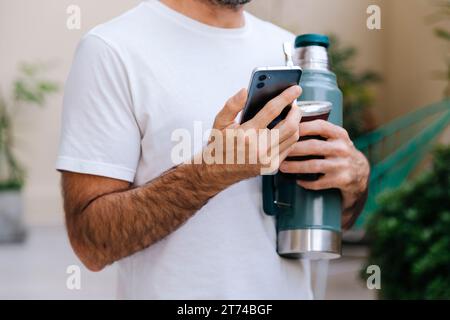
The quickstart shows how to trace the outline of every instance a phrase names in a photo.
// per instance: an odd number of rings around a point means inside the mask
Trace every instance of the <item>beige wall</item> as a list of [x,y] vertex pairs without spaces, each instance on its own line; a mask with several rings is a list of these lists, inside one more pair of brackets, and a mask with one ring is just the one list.
[[433,26],[426,21],[434,10],[430,0],[386,0],[385,28],[386,28],[384,44],[386,48],[384,52],[384,61],[387,102],[385,111],[389,118],[398,116],[408,111],[425,105],[442,97],[445,87],[445,82],[432,80],[434,70],[445,70],[445,59],[446,49],[444,45],[433,36]]
[[382,66],[382,56],[383,48],[382,44],[384,33],[383,31],[371,31],[366,28],[366,9],[371,4],[377,4],[381,6],[383,2],[379,0],[278,0],[255,0],[250,6],[252,12],[265,19],[272,21],[297,34],[304,33],[337,33],[343,42],[357,46],[360,53],[359,59],[355,62],[357,66],[378,69]]
[[[358,69],[369,68],[382,72],[386,83],[378,88],[377,117],[381,123],[407,111],[439,99],[445,85],[429,80],[432,70],[442,68],[443,48],[432,38],[430,28],[423,25],[424,17],[427,11],[427,0],[254,0],[249,9],[256,15],[275,22],[296,33],[315,32],[333,32],[339,35],[344,42],[358,47],[360,54],[355,63]],[[0,87],[5,93],[14,75],[19,61],[55,61],[55,67],[49,76],[63,83],[69,69],[74,50],[81,36],[93,26],[107,20],[140,2],[133,0],[0,0],[0,51],[2,55],[0,62]],[[17,151],[27,168],[29,178],[25,193],[27,221],[33,224],[61,223],[62,218],[57,175],[53,168],[57,147],[62,94],[52,97],[45,109],[25,108],[17,120]],[[379,4],[383,10],[383,31],[369,31],[366,27],[366,9],[369,4]],[[69,31],[65,26],[67,16],[65,11],[69,4],[78,4],[82,10],[82,31]]]

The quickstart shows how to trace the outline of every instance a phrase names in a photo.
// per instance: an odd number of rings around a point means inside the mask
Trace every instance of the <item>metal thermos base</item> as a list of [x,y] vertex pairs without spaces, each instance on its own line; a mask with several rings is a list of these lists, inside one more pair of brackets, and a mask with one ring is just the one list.
[[338,259],[341,255],[341,233],[335,231],[320,229],[299,229],[297,230],[288,230],[279,232],[278,237],[278,254],[283,257],[294,259],[325,260]]

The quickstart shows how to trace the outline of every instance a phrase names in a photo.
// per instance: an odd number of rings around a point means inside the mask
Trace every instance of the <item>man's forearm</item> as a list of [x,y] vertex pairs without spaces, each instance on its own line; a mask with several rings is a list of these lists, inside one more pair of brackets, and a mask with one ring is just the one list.
[[348,230],[349,229],[353,226],[363,210],[368,197],[368,188],[366,188],[363,193],[359,195],[356,199],[351,205],[346,205],[344,200],[344,207],[342,221],[342,226],[344,230]]
[[343,210],[342,225],[344,229],[348,230],[353,226],[363,210],[368,197],[370,173],[370,165],[366,157],[359,151],[357,151],[352,161],[352,162],[357,165],[349,169],[355,173],[355,178],[351,180],[346,189],[342,190],[343,196]]
[[67,224],[70,238],[73,246],[82,261],[91,269],[98,270],[111,263],[148,247],[166,236],[175,230],[191,217],[213,197],[220,192],[243,178],[235,174],[227,174],[225,166],[190,165],[186,164],[173,168],[148,184],[138,188],[102,195],[93,200],[84,208],[80,208],[75,212],[67,212]]

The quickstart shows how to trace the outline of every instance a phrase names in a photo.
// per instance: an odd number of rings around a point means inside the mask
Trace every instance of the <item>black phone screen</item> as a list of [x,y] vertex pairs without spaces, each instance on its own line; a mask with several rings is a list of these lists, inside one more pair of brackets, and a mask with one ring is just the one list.
[[[271,100],[279,95],[288,88],[299,84],[301,77],[303,71],[299,68],[291,68],[287,69],[281,69],[259,70],[254,71],[250,85],[248,95],[248,99],[241,118],[241,123],[244,123],[250,120]],[[282,113],[269,125],[269,129],[272,129],[277,123],[285,118],[290,110],[290,106],[286,106]]]

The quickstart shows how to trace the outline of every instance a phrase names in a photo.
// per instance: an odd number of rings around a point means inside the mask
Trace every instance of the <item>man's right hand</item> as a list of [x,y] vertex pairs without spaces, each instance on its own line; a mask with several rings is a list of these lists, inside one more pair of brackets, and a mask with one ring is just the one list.
[[[81,261],[91,270],[97,271],[114,262],[146,248],[173,232],[197,212],[213,197],[235,183],[259,174],[260,165],[208,165],[184,164],[170,169],[146,184],[138,187],[132,187],[128,182],[110,178],[70,172],[62,172],[62,185],[67,229],[71,244]],[[267,125],[281,113],[283,109],[300,95],[300,88],[295,86],[273,100],[253,119],[240,126],[234,120],[245,105],[247,94],[244,89],[229,100],[216,117],[214,128],[221,131],[242,129],[246,131],[256,129],[268,130]],[[292,146],[298,141],[300,116],[298,108],[293,108],[286,119],[276,127],[280,137],[280,162],[286,157]],[[228,154],[237,150],[225,150]]]
[[[301,89],[298,85],[289,88],[268,103],[254,118],[243,124],[238,124],[236,118],[243,109],[247,100],[247,90],[243,89],[228,100],[223,108],[216,117],[213,128],[212,138],[203,155],[216,155],[214,151],[220,150],[224,152],[221,158],[224,162],[219,166],[210,159],[209,163],[213,163],[217,167],[224,169],[228,175],[233,175],[237,180],[241,180],[259,175],[264,172],[273,172],[277,170],[280,164],[288,155],[292,146],[299,140],[299,125],[301,118],[301,112],[297,107],[292,107],[287,117],[271,130],[267,129],[268,125],[281,114],[285,107],[293,103],[301,95]],[[221,134],[221,139],[217,139],[217,134]],[[230,140],[234,143],[225,143]]]

